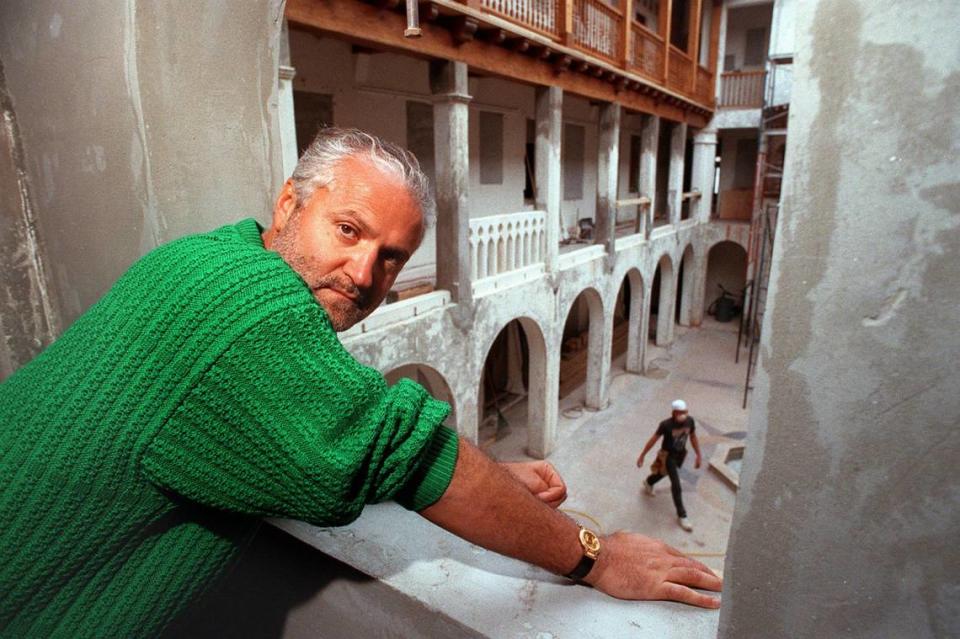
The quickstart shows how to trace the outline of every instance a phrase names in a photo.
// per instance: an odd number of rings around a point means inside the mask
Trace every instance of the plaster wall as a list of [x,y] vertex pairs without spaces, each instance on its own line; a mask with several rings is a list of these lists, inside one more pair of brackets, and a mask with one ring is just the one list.
[[797,56],[784,187],[746,449],[727,558],[720,637],[950,637],[960,635],[960,556],[955,537],[960,525],[960,483],[955,472],[960,420],[960,261],[960,128],[955,107],[960,90],[960,43],[952,34],[958,18],[956,3],[944,0],[930,3],[815,0],[797,4]]
[[795,51],[796,0],[775,0],[771,23],[769,54],[773,57],[792,55]]
[[[206,230],[252,215],[264,220],[281,180],[279,146],[276,142],[277,52],[282,2],[270,0],[227,7],[185,2],[149,3],[129,1],[92,5],[52,0],[0,4],[0,53],[10,111],[15,114],[22,151],[15,166],[31,202],[37,248],[48,257],[48,270],[30,286],[43,287],[61,327],[66,327],[101,296],[134,260],[155,246],[189,233]],[[22,273],[5,270],[0,276],[3,286],[25,291]],[[11,187],[9,168],[0,178],[4,193]]]

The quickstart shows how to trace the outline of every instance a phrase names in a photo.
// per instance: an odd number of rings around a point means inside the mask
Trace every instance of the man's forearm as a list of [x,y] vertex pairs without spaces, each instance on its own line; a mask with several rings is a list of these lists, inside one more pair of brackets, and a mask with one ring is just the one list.
[[544,504],[505,470],[468,442],[461,439],[459,445],[458,460],[451,483],[439,501],[419,513],[428,520],[469,541],[500,553],[535,564],[557,574],[566,574],[576,566],[584,553],[578,539],[578,525],[568,517]]

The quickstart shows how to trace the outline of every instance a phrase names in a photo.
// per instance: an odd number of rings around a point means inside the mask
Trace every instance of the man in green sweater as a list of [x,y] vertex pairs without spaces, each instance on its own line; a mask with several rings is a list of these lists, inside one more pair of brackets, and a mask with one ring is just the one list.
[[0,636],[153,636],[219,573],[263,516],[290,517],[321,525],[341,525],[356,519],[365,504],[392,499],[469,541],[587,583],[617,598],[670,599],[715,608],[719,601],[690,587],[719,590],[721,581],[703,565],[656,540],[621,532],[600,539],[555,510],[566,489],[547,463],[502,467],[442,424],[450,408],[407,379],[388,388],[379,372],[356,363],[335,335],[364,318],[379,305],[421,240],[432,205],[425,177],[410,153],[359,131],[328,129],[307,150],[276,202],[271,226],[264,231],[252,220],[172,242],[144,256],[54,344],[0,386]]

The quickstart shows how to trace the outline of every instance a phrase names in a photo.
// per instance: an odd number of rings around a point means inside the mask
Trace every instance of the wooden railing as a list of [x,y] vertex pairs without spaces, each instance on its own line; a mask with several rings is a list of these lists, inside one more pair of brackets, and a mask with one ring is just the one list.
[[692,89],[694,66],[692,59],[685,53],[672,45],[669,48],[668,85],[675,87],[684,93],[689,93]]
[[633,41],[628,65],[630,69],[654,81],[663,82],[663,63],[664,41],[660,36],[642,26],[638,22],[633,22],[631,29]]
[[687,53],[667,43],[661,34],[654,33],[632,19],[627,23],[622,11],[613,6],[613,0],[457,0],[461,3],[514,23],[562,45],[576,49],[614,66],[635,73],[668,89],[709,106],[713,106],[715,91],[713,74],[708,70],[698,66]]
[[708,69],[698,65],[697,70],[697,78],[695,96],[698,101],[705,104],[713,104],[715,100],[715,95],[714,76]]
[[622,18],[620,12],[601,0],[580,0],[574,4],[573,25],[573,43],[581,48],[606,59],[611,62],[617,62],[621,48],[620,43],[621,26]]
[[561,30],[560,10],[560,0],[481,0],[480,4],[485,10],[542,33],[558,40]]
[[760,108],[763,104],[765,71],[735,71],[733,72],[726,72],[721,75],[721,91],[720,106],[727,107],[750,108]]

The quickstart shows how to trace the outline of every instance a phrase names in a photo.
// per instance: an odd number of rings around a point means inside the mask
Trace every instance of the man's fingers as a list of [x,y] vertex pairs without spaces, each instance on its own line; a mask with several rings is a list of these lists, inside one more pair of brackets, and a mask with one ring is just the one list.
[[701,562],[686,556],[683,556],[674,561],[674,566],[681,567],[686,567],[693,568],[714,576],[716,575],[711,569]]
[[548,489],[540,492],[536,495],[538,498],[554,508],[558,507],[566,498],[566,490],[561,486],[553,486]]
[[670,582],[707,590],[720,591],[722,587],[722,580],[717,576],[693,567],[673,567],[667,572],[666,579]]
[[660,590],[659,595],[662,599],[675,601],[705,608],[715,609],[720,607],[720,602],[719,598],[700,593],[688,587],[673,583],[668,582],[663,584]]

